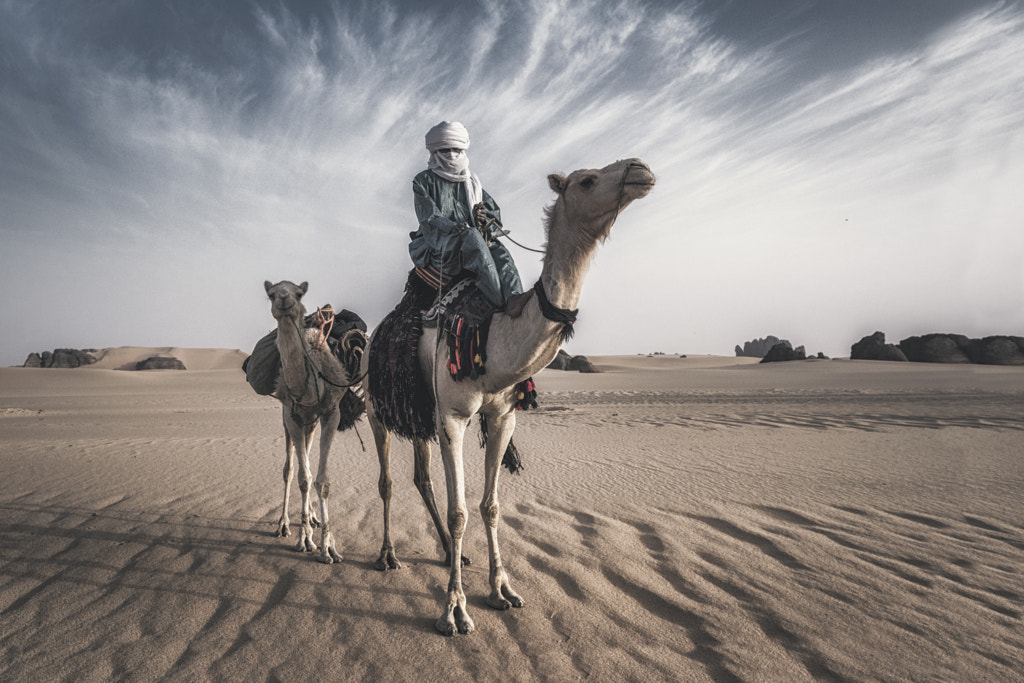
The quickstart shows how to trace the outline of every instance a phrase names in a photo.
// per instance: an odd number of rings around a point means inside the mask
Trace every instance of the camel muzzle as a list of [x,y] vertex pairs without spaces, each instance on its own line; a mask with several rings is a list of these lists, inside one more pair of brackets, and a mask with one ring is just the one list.
[[656,177],[644,161],[636,160],[629,163],[623,177],[623,186],[640,186],[646,188],[645,195],[656,184]]

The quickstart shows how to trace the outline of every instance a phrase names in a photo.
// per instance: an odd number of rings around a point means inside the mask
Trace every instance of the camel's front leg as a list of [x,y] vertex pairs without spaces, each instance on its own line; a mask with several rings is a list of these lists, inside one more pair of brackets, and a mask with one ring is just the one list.
[[[468,423],[467,419],[446,416],[442,418],[439,438],[446,477],[448,500],[448,522],[451,539],[451,557],[462,557],[462,544],[467,519],[462,450],[464,433]],[[466,600],[461,578],[462,562],[451,562],[445,610],[434,626],[444,635],[453,635],[456,631],[466,635],[474,630],[474,624],[466,609]]]
[[310,491],[312,479],[309,461],[309,455],[312,427],[297,423],[290,411],[286,411],[285,423],[295,447],[299,468],[299,487],[302,500],[300,537],[294,549],[300,552],[304,551],[311,552],[317,549],[313,537],[310,498]]
[[496,609],[505,610],[511,607],[522,607],[524,603],[521,597],[511,589],[507,573],[502,564],[497,537],[497,528],[499,517],[499,505],[497,495],[497,484],[502,458],[514,431],[516,421],[514,412],[510,412],[492,419],[488,422],[489,432],[485,460],[485,478],[484,495],[481,501],[480,508],[485,527],[489,550],[491,592],[487,599],[488,604]]
[[290,535],[288,510],[290,498],[290,487],[292,482],[294,471],[295,445],[288,430],[287,418],[284,423],[285,429],[285,434],[286,456],[283,471],[284,490],[282,510],[275,536],[282,537],[286,537]]
[[328,509],[328,501],[330,490],[330,482],[328,466],[328,460],[333,440],[336,433],[340,419],[340,413],[336,408],[332,413],[322,416],[320,422],[320,457],[316,482],[317,489],[320,501],[321,539],[321,553],[319,560],[324,563],[329,564],[341,561],[342,557],[337,550],[333,534],[330,530],[330,521]]

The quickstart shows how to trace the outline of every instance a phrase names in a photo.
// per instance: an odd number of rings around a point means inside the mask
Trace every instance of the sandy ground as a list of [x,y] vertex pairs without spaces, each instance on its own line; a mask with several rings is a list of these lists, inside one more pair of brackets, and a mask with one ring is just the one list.
[[[467,439],[467,494],[471,511],[465,551],[475,562],[463,574],[476,633],[447,639],[433,631],[448,581],[439,544],[412,481],[411,447],[400,442],[395,449],[395,543],[405,568],[385,574],[371,569],[381,542],[376,456],[350,431],[335,441],[331,513],[344,561],[328,567],[272,535],[282,495],[283,434],[277,402],[252,393],[238,367],[242,352],[186,349],[115,349],[95,367],[72,370],[0,368],[0,681],[210,680],[343,680],[1024,681],[1024,368],[821,361],[760,365],[729,357],[592,357],[607,372],[593,375],[547,371],[538,376],[541,409],[520,416],[516,437],[527,466],[521,477],[502,476],[502,553],[514,587],[527,600],[524,608],[499,613],[487,607],[486,541],[476,513],[483,473],[474,435]],[[189,371],[126,372],[116,369],[155,352],[181,357]],[[434,481],[443,492],[441,462],[435,457]],[[365,421],[358,432],[371,448]]]

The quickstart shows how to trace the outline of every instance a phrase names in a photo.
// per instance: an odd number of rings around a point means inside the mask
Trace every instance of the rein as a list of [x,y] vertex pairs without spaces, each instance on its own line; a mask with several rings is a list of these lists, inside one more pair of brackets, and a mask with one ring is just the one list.
[[318,306],[316,314],[316,320],[319,330],[319,335],[316,348],[321,349],[325,347],[334,323],[334,313],[332,307],[329,305],[322,308]]
[[[309,387],[310,379],[314,372],[321,380],[330,385],[337,388],[350,388],[361,382],[365,377],[366,373],[361,374],[351,382],[347,384],[336,383],[329,379],[317,365],[310,355],[303,334],[294,319],[291,320],[292,324],[298,336],[300,345],[303,351],[305,362],[306,378],[302,393],[297,396],[292,391],[285,382],[285,386],[289,394],[295,403],[301,403],[301,399],[305,394]],[[319,391],[317,391],[318,397],[318,403],[322,400],[319,396]]]
[[[626,180],[631,169],[640,165],[635,163],[629,165],[623,173],[619,185],[619,189],[614,214],[608,229],[615,223],[619,214],[621,213],[625,189],[626,185],[643,185],[647,183],[639,182],[630,182]],[[506,238],[511,242],[522,249],[532,252],[542,254],[546,254],[545,250],[528,247],[518,242],[509,235],[508,231],[503,231],[501,234],[495,235],[495,238],[502,237]],[[495,221],[492,218],[485,227],[490,227],[488,226]]]

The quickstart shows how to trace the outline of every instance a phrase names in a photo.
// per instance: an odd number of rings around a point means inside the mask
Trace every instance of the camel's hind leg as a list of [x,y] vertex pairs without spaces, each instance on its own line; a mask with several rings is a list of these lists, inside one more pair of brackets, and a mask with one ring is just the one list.
[[[428,510],[445,552],[445,564],[450,565],[452,560],[450,535],[439,514],[434,495],[430,473],[431,452],[429,442],[417,438],[414,442],[414,482]],[[472,564],[469,558],[462,556],[461,561],[464,567]]]
[[316,481],[317,489],[320,501],[321,521],[321,553],[319,560],[324,563],[329,564],[341,561],[342,557],[336,548],[334,536],[330,530],[330,521],[328,509],[328,503],[330,488],[328,461],[333,439],[336,433],[340,419],[340,413],[337,409],[331,413],[320,418],[320,456]]
[[377,418],[371,400],[366,400],[366,412],[374,437],[379,463],[379,469],[378,491],[383,504],[383,542],[379,557],[374,564],[375,568],[382,571],[401,568],[401,564],[396,557],[390,529],[390,513],[392,489],[392,480],[390,474],[390,434]]
[[275,536],[282,537],[286,537],[290,535],[288,510],[290,498],[290,488],[294,473],[295,445],[287,428],[287,423],[285,423],[285,436],[286,454],[283,471],[284,492],[282,510]]
[[494,608],[504,610],[513,607],[522,607],[524,603],[521,597],[511,589],[508,576],[503,566],[498,546],[497,531],[499,516],[499,505],[497,495],[497,483],[502,459],[515,427],[515,412],[509,412],[491,420],[487,425],[495,430],[489,434],[485,458],[485,479],[484,494],[480,506],[487,536],[489,551],[491,592],[487,599],[487,603]]

